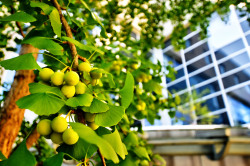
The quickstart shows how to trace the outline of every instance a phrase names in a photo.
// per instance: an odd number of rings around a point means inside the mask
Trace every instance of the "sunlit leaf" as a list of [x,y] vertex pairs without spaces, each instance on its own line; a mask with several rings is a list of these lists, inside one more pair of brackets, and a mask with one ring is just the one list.
[[52,27],[55,34],[59,37],[61,37],[61,27],[62,27],[60,18],[58,10],[55,8],[54,8],[50,14],[49,17],[51,24]]
[[106,112],[109,108],[109,106],[105,103],[99,100],[94,98],[92,103],[89,109],[90,112],[93,113],[99,113]]
[[134,79],[131,73],[129,72],[128,71],[126,78],[124,87],[120,90],[121,100],[122,106],[124,106],[125,108],[129,108],[128,107],[132,101],[133,100],[134,88]]
[[37,63],[35,59],[32,54],[33,53],[27,53],[29,54],[24,54],[14,58],[5,60],[0,62],[0,65],[6,69],[7,70],[25,70],[38,69],[40,70],[41,68]]
[[114,132],[110,134],[106,134],[102,136],[103,138],[109,142],[119,156],[123,159],[125,159],[125,155],[129,154],[128,153],[127,150],[125,146],[122,142],[118,131],[116,128]]
[[99,149],[102,154],[106,159],[111,160],[115,163],[118,163],[119,161],[119,159],[116,153],[111,145],[104,139],[99,136],[90,128],[80,123],[70,123],[70,124],[73,129],[73,130],[77,132],[80,138],[81,138],[87,142],[91,144],[95,144]]
[[58,152],[62,152],[67,154],[68,155],[72,158],[80,161],[81,160],[85,158],[85,157],[90,158],[93,154],[93,153],[97,151],[97,147],[95,145],[88,143],[81,138],[79,138],[78,142],[76,144],[70,145],[65,144],[65,143],[61,145],[56,149]]
[[63,55],[63,47],[59,44],[52,40],[48,38],[42,37],[30,37],[32,38],[24,39],[22,43],[25,44],[30,44],[37,48],[42,49],[48,50],[50,52],[55,55]]
[[43,166],[53,166],[51,165],[56,166],[61,166],[63,161],[63,158],[64,154],[63,153],[59,153],[49,158],[44,161]]
[[90,94],[82,94],[80,95],[79,95],[75,97],[70,98],[66,101],[66,105],[67,105],[71,107],[85,106],[89,107],[87,106],[90,106],[93,100],[93,96]]
[[95,118],[95,122],[97,125],[107,127],[115,125],[120,121],[125,113],[125,111],[124,107],[120,106],[115,106],[109,105],[109,110],[103,113],[96,114]]
[[35,19],[33,16],[26,13],[22,11],[21,12],[17,12],[11,15],[0,19],[0,21],[13,21],[26,22],[24,23],[28,22],[32,22],[36,21],[36,17]]
[[97,48],[93,46],[89,45],[85,45],[81,43],[74,39],[67,37],[63,36],[65,37],[62,37],[62,40],[65,40],[70,42],[74,44],[80,49],[87,51],[95,51],[103,55],[104,53],[104,52]]
[[34,93],[36,94],[31,94],[20,99],[16,102],[19,108],[26,109],[28,109],[34,112],[39,115],[48,115],[57,113],[64,105],[65,104],[63,100],[50,93]]

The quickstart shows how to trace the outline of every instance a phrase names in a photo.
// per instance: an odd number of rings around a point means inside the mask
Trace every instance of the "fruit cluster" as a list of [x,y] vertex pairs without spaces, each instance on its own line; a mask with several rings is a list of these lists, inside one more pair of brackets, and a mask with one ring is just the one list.
[[59,144],[64,143],[71,145],[75,144],[78,140],[79,138],[78,134],[71,128],[68,128],[68,124],[65,118],[59,116],[55,118],[52,121],[48,119],[44,119],[39,122],[37,126],[37,131],[39,134],[51,139],[53,143]]
[[113,66],[112,64],[111,70],[118,71],[120,71],[124,62],[121,60],[115,60],[117,61],[113,61]]
[[153,78],[152,77],[152,76],[148,74],[144,73],[140,73],[136,78],[137,83],[138,82],[142,82],[146,83]]
[[140,111],[144,111],[146,108],[146,103],[144,101],[140,100],[139,100],[137,105],[136,106],[137,110]]
[[[97,84],[99,79],[102,77],[102,73],[100,70],[96,69],[92,69],[90,63],[88,62],[82,62],[78,67],[79,72],[71,71],[64,73],[64,71],[58,71],[54,72],[52,69],[48,68],[44,68],[39,72],[39,76],[42,81],[46,82],[50,82],[55,86],[61,86],[61,92],[68,98],[70,98],[74,96],[74,95],[83,94],[86,92],[87,88],[86,84],[87,84],[91,83],[93,86]],[[85,75],[82,73],[86,73],[90,78],[89,80],[83,78],[83,83],[80,79],[80,75]]]

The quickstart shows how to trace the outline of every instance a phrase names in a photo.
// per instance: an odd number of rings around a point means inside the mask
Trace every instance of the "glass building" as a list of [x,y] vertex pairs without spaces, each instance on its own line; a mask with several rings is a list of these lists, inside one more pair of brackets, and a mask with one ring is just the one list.
[[[212,123],[215,124],[222,124],[232,126],[238,126],[250,124],[250,39],[250,26],[247,17],[240,17],[240,13],[238,12],[232,7],[226,23],[215,13],[211,19],[210,25],[208,28],[208,38],[201,40],[199,33],[199,30],[192,32],[187,28],[188,33],[185,37],[186,44],[186,48],[178,51],[175,51],[171,45],[171,39],[165,41],[165,49],[153,49],[152,53],[156,59],[163,61],[163,65],[167,65],[171,60],[173,68],[178,72],[175,80],[165,79],[163,87],[172,93],[176,93],[181,96],[187,93],[191,94],[194,91],[200,93],[206,89],[210,90],[199,98],[204,100],[209,110],[209,114],[215,116]],[[197,116],[192,121],[188,116],[181,120],[177,121],[169,117],[167,111],[161,112],[162,119],[156,122],[154,126],[184,125],[195,124],[199,124],[202,119],[202,116]],[[176,116],[177,118],[184,117],[181,113],[177,111]],[[144,126],[150,126],[148,122],[144,121]]]

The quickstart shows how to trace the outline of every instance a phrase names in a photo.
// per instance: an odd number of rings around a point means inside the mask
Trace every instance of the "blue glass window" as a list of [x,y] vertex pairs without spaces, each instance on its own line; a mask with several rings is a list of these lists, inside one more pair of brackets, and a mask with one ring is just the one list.
[[[223,78],[222,80],[225,88],[226,88],[236,85],[240,83],[242,83],[246,81],[250,80],[250,67],[246,69],[245,69],[234,74]],[[238,79],[236,83],[235,81],[235,77],[239,77],[236,79]]]
[[193,59],[195,57],[196,57],[201,54],[208,51],[209,50],[208,47],[207,42],[204,43],[197,47],[191,50],[186,53],[185,52],[185,57],[186,61]]
[[248,20],[244,21],[240,23],[243,31],[245,32],[249,30],[250,30],[249,22],[247,21]]
[[188,73],[190,73],[207,65],[208,64],[209,64],[213,61],[210,61],[211,57],[210,55],[209,55],[205,57],[187,66]]
[[182,81],[173,85],[169,87],[168,86],[168,90],[172,93],[173,93],[183,90],[187,88],[186,81],[184,81],[186,80]]
[[189,78],[190,82],[191,87],[192,86],[196,84],[200,83],[213,77],[216,75],[215,72],[214,68],[213,67],[203,72]]
[[244,48],[244,45],[242,39],[238,39],[240,40],[237,40],[234,42],[227,45],[222,48],[221,48],[215,52],[216,59],[218,60],[223,58],[235,52]]

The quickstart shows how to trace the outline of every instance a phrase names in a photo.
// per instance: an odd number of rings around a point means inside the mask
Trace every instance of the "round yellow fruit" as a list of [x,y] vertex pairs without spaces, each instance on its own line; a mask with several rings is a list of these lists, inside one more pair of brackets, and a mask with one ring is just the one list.
[[55,72],[51,77],[51,81],[54,85],[59,86],[63,84],[64,78],[64,73],[59,71],[57,72]]
[[53,143],[58,144],[59,144],[63,143],[62,134],[63,133],[58,133],[54,132],[50,135],[50,139],[51,139]]
[[79,71],[90,72],[91,70],[91,66],[89,62],[82,62],[82,63],[78,65],[78,69]]
[[79,137],[79,135],[72,129],[70,128],[68,129],[64,132],[62,136],[63,142],[69,145],[73,145],[74,144],[78,141]]
[[45,136],[49,135],[52,131],[51,126],[51,121],[48,119],[44,119],[42,120],[37,124],[37,128],[36,128],[38,133],[41,135]]
[[72,71],[70,71],[66,73],[64,77],[64,79],[67,85],[76,86],[74,85],[78,84],[79,80],[80,80],[79,76],[76,72]]
[[139,65],[137,63],[133,63],[131,66],[131,68],[135,70],[138,69]]
[[94,130],[95,130],[99,128],[99,124],[98,126],[95,122],[89,122],[91,123],[87,123],[89,127],[93,129]]
[[64,85],[61,89],[61,92],[68,98],[70,98],[74,96],[75,94],[75,90],[76,92],[75,87],[75,86]]
[[48,68],[43,68],[39,73],[39,77],[44,81],[50,81],[51,77],[54,73],[54,71],[52,69]]
[[116,71],[120,71],[121,69],[122,68],[118,65],[115,65],[111,68]]
[[91,78],[94,79],[100,79],[102,77],[102,73],[100,71],[96,70],[92,70],[90,73]]
[[91,82],[90,82],[92,86],[96,86],[99,82],[99,79],[91,79]]
[[68,124],[65,118],[64,118],[60,116],[59,116],[55,118],[54,118],[51,123],[51,126],[52,130],[58,133],[62,133],[63,132],[67,129],[68,125]]
[[149,166],[149,162],[146,160],[142,160],[140,163],[141,166]]
[[94,122],[95,118],[95,114],[94,114],[87,112],[86,111],[85,117],[86,121],[90,122]]
[[75,87],[75,94],[84,94],[86,92],[87,88],[87,87],[83,82],[79,81],[79,82]]
[[137,104],[139,105],[136,105],[136,107],[138,111],[142,111],[143,110],[141,105]]

